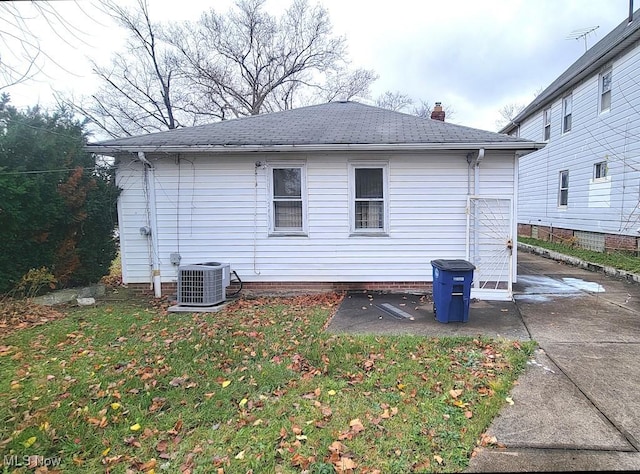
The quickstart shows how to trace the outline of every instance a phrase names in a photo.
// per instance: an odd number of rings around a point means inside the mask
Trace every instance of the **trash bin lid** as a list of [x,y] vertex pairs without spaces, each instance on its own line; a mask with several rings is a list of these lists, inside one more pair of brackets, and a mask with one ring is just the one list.
[[438,259],[431,261],[432,266],[445,271],[455,271],[459,272],[464,271],[473,271],[476,267],[472,263],[465,260],[459,259]]

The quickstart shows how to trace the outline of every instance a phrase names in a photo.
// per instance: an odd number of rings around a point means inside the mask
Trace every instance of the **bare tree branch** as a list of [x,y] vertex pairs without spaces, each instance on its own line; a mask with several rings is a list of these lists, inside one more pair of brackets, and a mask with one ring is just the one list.
[[[43,31],[51,32],[68,45],[84,42],[81,36],[85,34],[70,23],[64,15],[60,13],[53,2],[20,2],[2,1],[0,5],[0,42],[2,46],[0,50],[0,91],[33,79],[42,74],[45,62],[52,63],[69,74],[73,74],[53,58],[41,44],[41,39]],[[80,10],[87,18],[91,18],[81,7]]]
[[513,121],[514,118],[524,109],[526,105],[517,103],[510,103],[505,105],[498,111],[499,117],[496,121],[496,128],[501,129]]
[[[408,95],[398,91],[386,91],[378,96],[376,100],[376,106],[399,112],[408,113],[424,118],[431,118],[432,109],[431,100],[419,99],[417,104],[414,106],[414,99]],[[447,118],[450,119],[455,115],[455,111],[450,105],[444,105],[443,109]]]
[[376,99],[376,105],[379,107],[399,112],[404,111],[408,107],[413,104],[413,99],[409,96],[399,91],[391,92],[393,91],[387,91],[382,94]]
[[152,132],[176,128],[184,124],[189,125],[194,123],[193,115],[185,111],[186,86],[178,70],[173,49],[162,40],[163,30],[161,26],[152,22],[148,0],[138,0],[135,9],[129,9],[121,6],[114,0],[102,0],[103,9],[128,33],[125,51],[114,55],[110,66],[106,67],[93,63],[93,71],[100,81],[100,89],[90,97],[83,98],[79,101],[61,98],[64,103],[83,115],[99,129],[113,136],[131,135],[146,132]]
[[371,85],[379,77],[373,70],[359,69],[350,72],[341,70],[328,74],[326,83],[320,87],[321,91],[320,96],[327,102],[338,100],[350,100],[357,97],[365,99],[369,98],[370,94],[369,89]]
[[[332,88],[327,78],[331,78],[338,90],[325,95],[336,97],[343,94],[348,87],[334,78],[346,65],[346,43],[344,38],[332,35],[332,29],[327,10],[319,5],[312,7],[307,0],[295,0],[279,19],[264,12],[265,0],[238,0],[234,8],[224,16],[212,10],[203,14],[198,22],[184,24],[175,28],[167,39],[180,51],[183,74],[192,78],[199,89],[196,97],[209,99],[206,103],[192,104],[194,109],[203,111],[215,107],[222,108],[216,114],[223,117],[229,112],[234,116],[254,115],[267,111],[288,109],[320,97],[312,89],[326,90]],[[362,71],[348,79],[355,83],[360,80],[356,93],[366,92],[375,75],[368,70],[368,76]]]
[[114,0],[102,0],[103,7],[129,35],[125,51],[113,56],[110,66],[94,64],[93,69],[102,84],[97,92],[79,102],[62,99],[64,103],[85,116],[100,130],[112,136],[118,136],[171,129],[186,125],[288,109],[335,98],[350,99],[356,96],[368,97],[370,84],[378,78],[373,71],[362,69],[351,71],[347,67],[345,38],[333,35],[327,10],[319,5],[311,6],[307,0],[293,0],[289,8],[278,18],[265,12],[265,0],[238,0],[233,8],[223,14],[211,10],[204,12],[198,21],[160,25],[152,22],[148,0],[137,0],[136,8],[131,10],[121,6]]

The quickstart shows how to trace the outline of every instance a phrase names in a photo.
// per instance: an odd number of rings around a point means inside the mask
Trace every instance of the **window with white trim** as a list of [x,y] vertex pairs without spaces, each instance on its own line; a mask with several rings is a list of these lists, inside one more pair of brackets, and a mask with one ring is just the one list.
[[562,132],[565,133],[570,131],[572,127],[572,94],[564,97],[562,101],[563,107],[562,105],[563,117],[562,128]]
[[304,165],[271,165],[270,172],[271,204],[271,232],[277,234],[299,234],[304,233],[306,228],[305,169]]
[[547,142],[550,138],[551,128],[551,107],[549,107],[543,110],[543,140]]
[[558,202],[558,207],[564,207],[568,206],[569,179],[569,170],[564,170],[559,172],[559,179]]
[[610,67],[609,69],[600,74],[599,80],[600,108],[600,113],[605,112],[610,110],[611,106],[611,96],[612,74],[612,70]]
[[593,176],[595,180],[599,179],[603,179],[607,177],[608,173],[608,166],[606,161],[602,161],[594,164],[594,172]]
[[387,164],[352,164],[351,179],[352,210],[351,215],[351,230],[355,233],[385,233],[387,228],[387,176]]

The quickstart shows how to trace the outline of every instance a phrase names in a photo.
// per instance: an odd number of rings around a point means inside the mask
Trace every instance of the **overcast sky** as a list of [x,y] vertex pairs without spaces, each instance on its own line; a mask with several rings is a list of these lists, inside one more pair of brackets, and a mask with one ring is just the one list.
[[[335,33],[346,37],[353,66],[374,69],[379,76],[372,88],[372,98],[388,90],[406,93],[415,99],[441,102],[455,111],[450,122],[495,131],[500,108],[507,103],[530,103],[536,92],[546,87],[585,52],[584,38],[567,39],[574,31],[598,27],[586,37],[588,47],[592,46],[628,16],[630,0],[320,0],[329,11]],[[35,81],[8,89],[14,105],[21,107],[38,104],[52,106],[52,89],[79,95],[91,93],[96,87],[87,58],[92,58],[102,64],[108,64],[110,54],[122,45],[122,38],[108,18],[98,12],[96,0],[55,1],[55,7],[77,31],[55,35],[45,23],[35,27],[42,47],[52,58],[43,62],[46,75]],[[232,4],[231,0],[149,0],[152,19],[160,21],[195,19],[208,7],[223,12]],[[277,15],[290,0],[267,0],[267,8]],[[70,45],[60,40],[59,36],[65,37]],[[121,4],[130,4],[131,0],[121,0]]]

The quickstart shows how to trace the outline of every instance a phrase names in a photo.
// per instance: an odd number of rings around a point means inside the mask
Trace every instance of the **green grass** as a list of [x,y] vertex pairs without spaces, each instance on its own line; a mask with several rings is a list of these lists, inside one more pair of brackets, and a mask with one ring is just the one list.
[[13,333],[0,340],[0,457],[36,455],[60,460],[62,472],[216,472],[233,473],[356,472],[360,473],[453,472],[464,470],[481,435],[502,406],[511,386],[534,349],[534,344],[478,338],[429,338],[413,336],[364,336],[327,334],[323,328],[340,300],[335,296],[238,300],[217,314],[166,313],[163,309],[129,301],[114,302],[87,309],[69,309],[65,318]]
[[567,255],[576,257],[588,262],[600,265],[609,266],[634,273],[640,273],[640,258],[636,257],[632,252],[627,251],[601,252],[593,251],[561,243],[552,242],[525,237],[518,237],[519,242],[555,251]]

